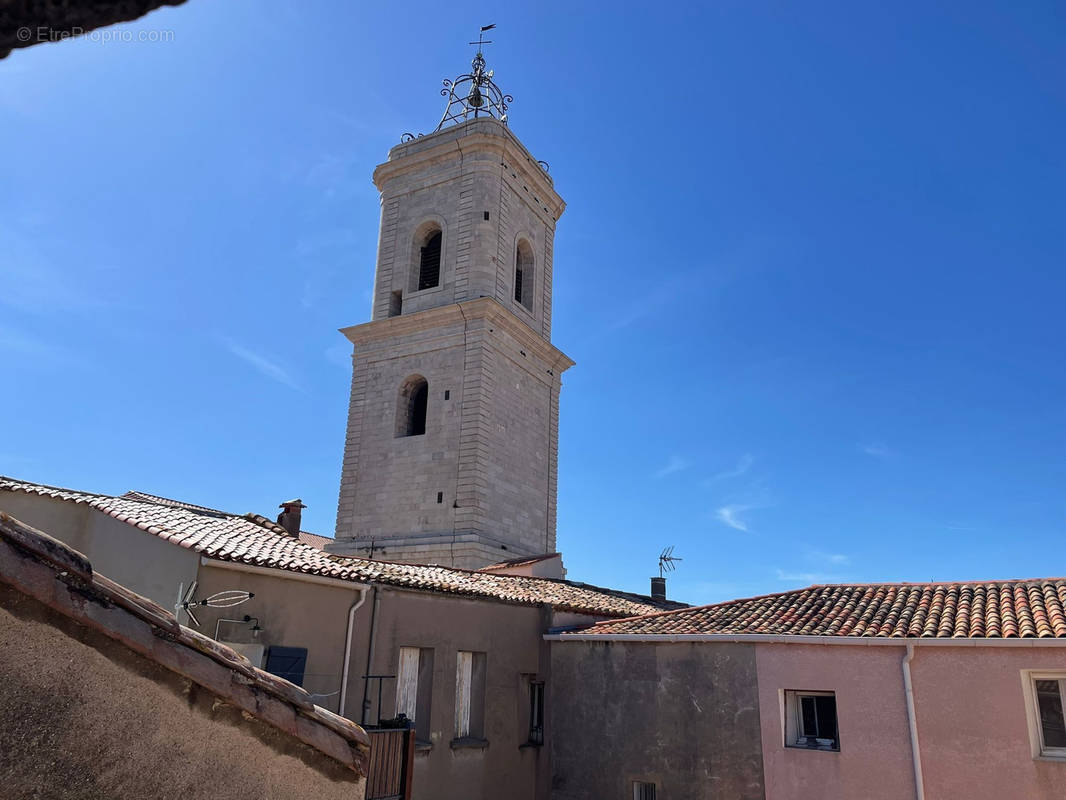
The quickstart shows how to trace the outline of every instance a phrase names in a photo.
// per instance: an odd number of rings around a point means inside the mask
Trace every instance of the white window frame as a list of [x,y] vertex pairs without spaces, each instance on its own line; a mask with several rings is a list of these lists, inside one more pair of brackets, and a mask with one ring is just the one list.
[[1022,685],[1031,745],[1031,754],[1034,759],[1066,762],[1066,747],[1046,747],[1043,742],[1043,734],[1036,688],[1036,681],[1050,680],[1058,682],[1060,697],[1064,710],[1066,710],[1066,671],[1054,671],[1022,670]]
[[782,716],[783,746],[787,748],[813,751],[818,752],[839,752],[841,742],[839,712],[839,705],[836,709],[836,725],[837,731],[836,746],[827,745],[816,747],[810,747],[799,743],[800,739],[804,738],[801,729],[802,712],[799,698],[808,697],[832,697],[837,700],[836,691],[816,690],[780,690],[780,698]]

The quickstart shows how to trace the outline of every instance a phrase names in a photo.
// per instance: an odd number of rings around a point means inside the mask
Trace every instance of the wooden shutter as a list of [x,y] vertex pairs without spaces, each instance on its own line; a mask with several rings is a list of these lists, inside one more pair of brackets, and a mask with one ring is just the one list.
[[429,239],[424,246],[420,249],[419,290],[435,287],[439,285],[442,235],[438,230]]
[[266,665],[266,671],[283,678],[298,686],[302,686],[308,653],[307,648],[272,646],[267,650]]
[[471,690],[473,659],[473,652],[459,651],[457,659],[456,688],[456,738],[462,738],[470,735],[471,700]]

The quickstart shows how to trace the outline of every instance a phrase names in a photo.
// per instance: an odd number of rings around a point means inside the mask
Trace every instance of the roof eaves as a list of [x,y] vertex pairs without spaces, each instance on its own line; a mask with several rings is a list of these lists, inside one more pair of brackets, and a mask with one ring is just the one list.
[[[305,690],[253,666],[247,658],[228,647],[178,624],[175,618],[161,606],[92,571],[91,563],[83,556],[62,543],[0,511],[0,580],[60,613],[123,644],[140,655],[186,677],[266,723],[277,727],[277,720],[288,716],[276,706],[280,702],[312,725],[326,728],[337,738],[331,738],[298,725],[285,731],[361,775],[366,775],[369,756],[369,738],[359,726],[315,705]],[[57,590],[56,583],[76,586],[77,593]],[[242,680],[234,680],[233,671],[242,676]]]

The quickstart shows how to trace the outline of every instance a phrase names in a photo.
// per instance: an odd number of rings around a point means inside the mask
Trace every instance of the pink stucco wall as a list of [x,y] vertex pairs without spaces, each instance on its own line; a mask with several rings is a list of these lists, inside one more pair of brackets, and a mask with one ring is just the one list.
[[[909,800],[916,797],[901,667],[904,647],[759,644],[756,653],[767,800],[794,800],[816,796],[823,800]],[[1031,648],[918,646],[911,666],[926,800],[1040,800],[1066,797],[1066,764],[1032,758],[1021,676],[1023,669],[1066,669],[1066,648]],[[779,695],[780,689],[835,691],[842,749],[837,753],[784,748]]]
[[[909,800],[915,799],[905,701],[900,668],[902,648],[781,644],[759,644],[756,649],[766,800],[785,800],[814,797],[824,800]],[[835,691],[841,747],[840,752],[824,752],[785,747],[779,697],[779,690]]]

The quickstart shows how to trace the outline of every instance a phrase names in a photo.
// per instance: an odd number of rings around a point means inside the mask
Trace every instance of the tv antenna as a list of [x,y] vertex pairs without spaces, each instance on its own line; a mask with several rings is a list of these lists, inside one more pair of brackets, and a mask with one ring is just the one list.
[[675,563],[684,559],[673,555],[674,546],[672,545],[665,548],[661,553],[658,558],[660,578],[664,577],[664,572],[674,571],[676,568]]
[[[200,627],[199,621],[192,611],[192,607],[229,608],[246,602],[254,597],[254,593],[240,590],[227,590],[216,593],[199,600],[192,599],[196,586],[195,580],[184,595],[185,599],[179,603],[178,607],[186,613],[195,626]],[[179,586],[179,595],[182,590]]]

